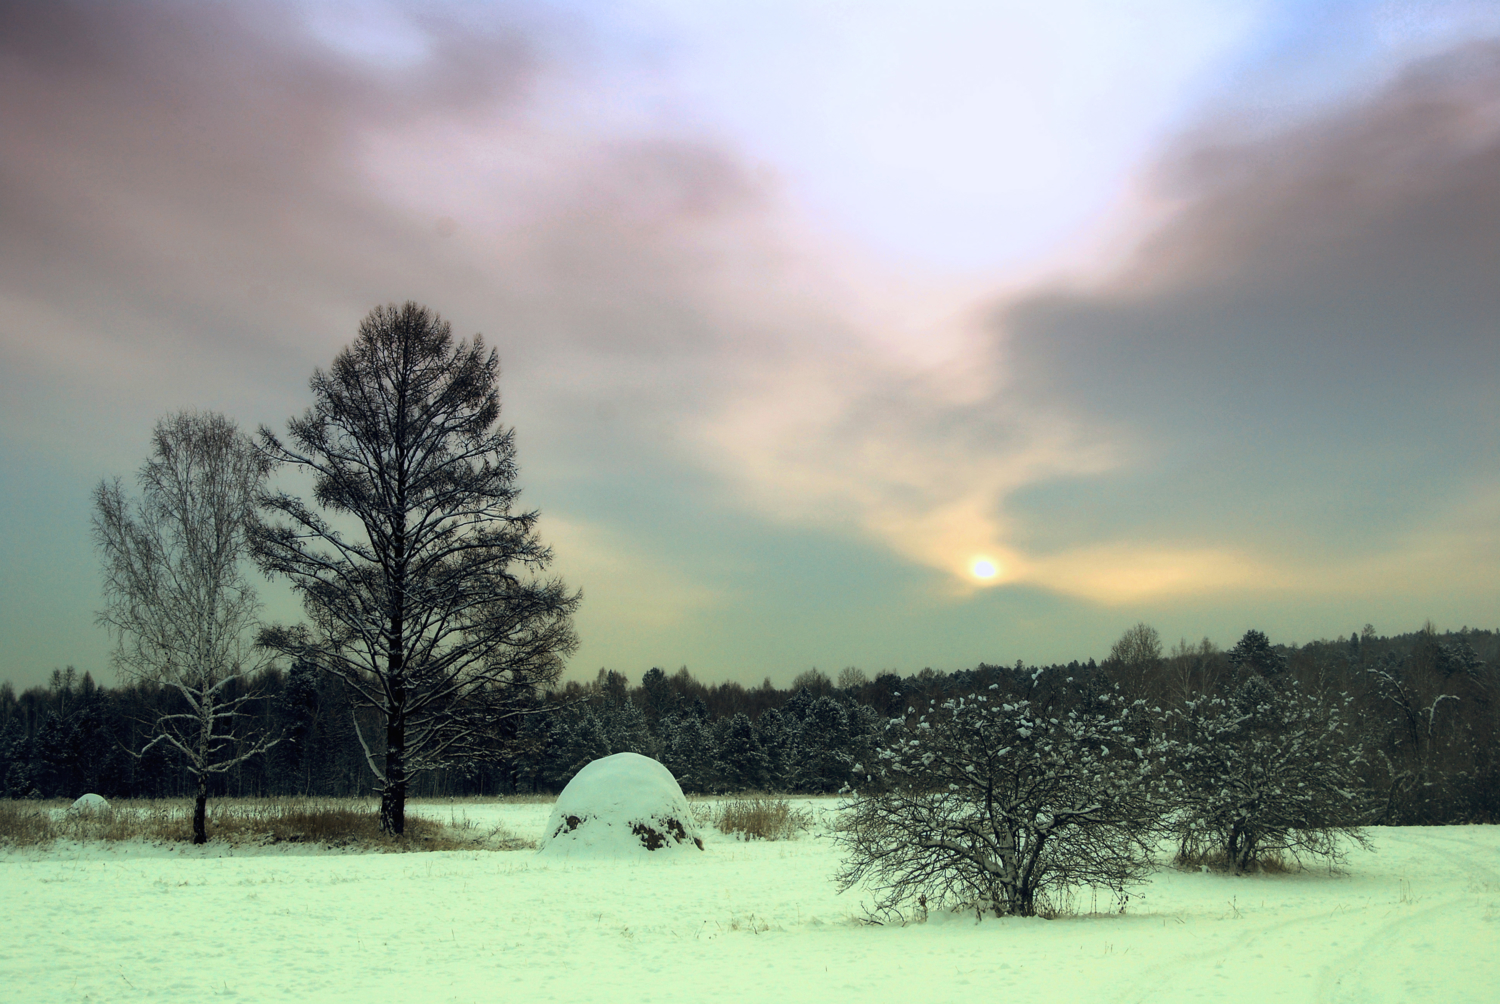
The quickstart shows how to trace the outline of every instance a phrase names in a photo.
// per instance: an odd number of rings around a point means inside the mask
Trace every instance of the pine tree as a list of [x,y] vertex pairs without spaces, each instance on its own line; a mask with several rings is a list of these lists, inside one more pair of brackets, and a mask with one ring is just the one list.
[[693,714],[670,715],[663,721],[661,761],[674,776],[685,792],[696,793],[708,793],[718,790],[718,775],[715,765],[718,755],[713,731],[701,717]]
[[627,698],[622,698],[616,701],[606,701],[594,711],[605,732],[610,753],[633,752],[656,759],[658,751],[657,741],[641,708]]
[[565,786],[575,775],[592,761],[611,755],[609,736],[604,726],[592,708],[586,705],[579,705],[555,716],[553,720],[545,778],[548,783],[559,789]]
[[738,713],[725,721],[715,766],[725,791],[738,791],[767,788],[769,783],[769,762],[748,716],[743,713]]
[[1265,634],[1253,629],[1248,631],[1227,655],[1227,660],[1244,674],[1249,673],[1256,674],[1275,685],[1283,678],[1288,668],[1288,661],[1285,656],[1275,650]]
[[754,723],[758,741],[766,757],[766,786],[769,790],[778,791],[790,790],[789,774],[792,743],[792,733],[788,726],[786,717],[778,709],[772,708],[762,713]]
[[831,698],[824,696],[813,701],[795,734],[792,751],[792,765],[789,779],[794,790],[810,793],[827,793],[839,791],[851,780],[851,766],[855,761],[849,752],[852,737],[848,711]]

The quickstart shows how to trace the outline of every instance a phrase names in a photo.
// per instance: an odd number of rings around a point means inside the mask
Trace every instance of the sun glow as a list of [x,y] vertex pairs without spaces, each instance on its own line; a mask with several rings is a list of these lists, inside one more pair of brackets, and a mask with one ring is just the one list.
[[988,580],[996,577],[999,570],[995,562],[986,558],[975,558],[970,565],[971,574],[976,578],[982,580]]

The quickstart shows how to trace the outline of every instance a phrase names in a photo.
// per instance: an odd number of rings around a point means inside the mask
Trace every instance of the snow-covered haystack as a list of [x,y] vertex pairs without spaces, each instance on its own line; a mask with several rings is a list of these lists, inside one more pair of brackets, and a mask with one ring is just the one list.
[[72,817],[89,817],[107,814],[110,810],[110,804],[103,796],[93,793],[87,793],[75,800],[67,811],[68,815]]
[[655,759],[627,752],[594,760],[577,773],[558,798],[542,837],[539,853],[558,856],[619,857],[685,849],[701,850],[703,845],[685,796],[671,772]]

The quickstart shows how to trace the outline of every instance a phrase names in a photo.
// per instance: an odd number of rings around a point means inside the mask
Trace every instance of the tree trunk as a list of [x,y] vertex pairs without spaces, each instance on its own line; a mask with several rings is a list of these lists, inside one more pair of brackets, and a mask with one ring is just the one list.
[[404,806],[406,798],[408,781],[404,756],[404,723],[398,715],[392,715],[387,722],[387,744],[385,762],[385,782],[382,792],[380,823],[382,832],[396,836],[404,835]]
[[1248,871],[1255,857],[1256,834],[1247,826],[1237,823],[1232,826],[1228,843],[1228,855],[1232,869],[1235,874],[1242,874]]
[[207,778],[205,773],[200,773],[198,777],[193,819],[193,844],[198,845],[207,843],[206,824]]
[[[382,832],[395,836],[404,835],[404,808],[407,786],[407,776],[404,752],[405,728],[405,664],[406,648],[404,603],[406,579],[405,484],[406,470],[403,463],[397,470],[397,510],[399,514],[392,529],[392,542],[395,571],[393,576],[388,638],[385,783],[383,788],[380,820]],[[405,423],[404,384],[400,388],[402,401],[397,410],[398,422]],[[397,439],[401,440],[404,428],[398,424]]]
[[389,777],[382,791],[382,799],[380,813],[380,825],[383,832],[400,837],[404,832],[404,805],[406,794],[406,786],[404,782],[397,783]]

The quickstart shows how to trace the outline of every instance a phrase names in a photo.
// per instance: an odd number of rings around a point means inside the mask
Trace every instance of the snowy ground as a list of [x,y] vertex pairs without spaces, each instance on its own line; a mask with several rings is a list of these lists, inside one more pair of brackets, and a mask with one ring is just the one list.
[[[741,843],[716,835],[698,859],[642,862],[544,860],[531,851],[351,855],[95,844],[0,852],[0,996],[15,1001],[474,1001],[661,1002],[738,1001],[1055,1002],[1213,1001],[1486,1002],[1500,1000],[1500,827],[1375,829],[1376,853],[1355,852],[1341,877],[1319,872],[1238,878],[1164,870],[1130,899],[1129,912],[1054,920],[984,920],[951,916],[901,928],[862,926],[859,897],[834,891],[837,850],[821,829],[792,842]],[[548,804],[414,805],[413,811],[539,836]]]

